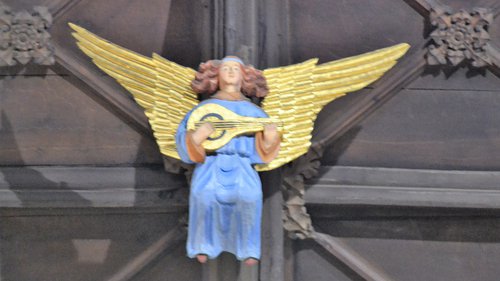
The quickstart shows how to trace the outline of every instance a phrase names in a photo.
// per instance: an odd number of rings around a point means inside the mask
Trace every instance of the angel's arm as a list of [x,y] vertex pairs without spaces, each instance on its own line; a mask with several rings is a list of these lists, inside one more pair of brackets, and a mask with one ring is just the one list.
[[[266,125],[263,131],[258,132],[255,134],[253,146],[254,146],[254,151],[251,157],[252,164],[261,164],[268,163],[274,159],[278,154],[280,147],[281,137],[275,125]],[[263,118],[270,118],[261,108],[253,105],[249,107],[252,117]]]
[[279,133],[275,125],[266,125],[263,132],[257,132],[255,138],[255,143],[257,152],[264,163],[268,163],[274,159],[278,154],[280,147],[280,143],[281,141]]
[[205,150],[202,145],[203,141],[207,139],[209,135],[213,132],[213,128],[209,123],[205,124],[199,128],[195,131],[190,131],[186,130],[186,123],[189,117],[189,113],[180,124],[176,133],[176,141],[178,152],[180,156],[182,161],[190,164],[197,163],[203,163],[205,159],[206,155]]

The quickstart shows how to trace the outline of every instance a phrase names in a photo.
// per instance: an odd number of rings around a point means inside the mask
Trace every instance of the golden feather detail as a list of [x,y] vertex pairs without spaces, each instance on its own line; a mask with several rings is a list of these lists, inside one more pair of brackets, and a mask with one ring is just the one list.
[[[363,54],[318,65],[318,59],[312,59],[301,63],[288,66],[267,69],[263,71],[270,91],[263,102],[263,109],[271,118],[282,121],[283,131],[281,147],[278,157],[267,164],[255,165],[258,171],[272,170],[292,161],[306,153],[310,147],[313,127],[317,115],[326,104],[350,92],[357,91],[378,79],[396,64],[397,59],[404,55],[410,46],[405,43]],[[190,84],[196,73],[193,69],[181,66],[156,54],[149,58],[114,44],[76,25],[69,23],[70,27],[74,30],[73,36],[77,39],[77,45],[100,68],[116,80],[131,93],[137,103],[144,108],[162,154],[179,159],[175,141],[176,130],[185,115],[198,104],[197,95],[192,91]]]
[[263,108],[270,117],[281,120],[285,124],[281,147],[278,157],[268,164],[256,165],[257,171],[266,171],[274,169],[294,160],[307,152],[311,144],[312,133],[316,116],[324,106],[334,100],[350,92],[356,91],[365,87],[379,78],[396,64],[396,60],[406,53],[410,46],[403,43],[394,46],[355,56],[317,65],[317,59],[312,59],[303,63],[270,69],[264,71],[270,91],[263,103]]
[[175,143],[175,134],[178,126],[182,119],[192,108],[198,104],[197,95],[192,91],[190,84],[195,74],[195,70],[181,66],[156,54],[149,58],[114,44],[76,25],[69,23],[70,27],[75,31],[73,35],[77,40],[77,45],[84,53],[90,57],[97,66],[120,83],[126,89],[131,93],[137,103],[144,108],[146,114],[162,154],[175,158],[180,160]]

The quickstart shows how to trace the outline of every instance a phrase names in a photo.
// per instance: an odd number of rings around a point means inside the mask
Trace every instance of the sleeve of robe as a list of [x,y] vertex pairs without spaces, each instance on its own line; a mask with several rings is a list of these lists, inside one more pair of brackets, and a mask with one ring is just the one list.
[[[263,132],[257,132],[255,135],[255,142],[254,147],[255,153],[253,153],[254,156],[252,160],[252,164],[261,164],[268,163],[274,159],[279,153],[281,139],[277,138],[273,144],[267,148],[264,145],[264,136]],[[259,118],[270,118],[260,107],[255,106],[255,108],[251,108],[254,110],[257,109],[252,115]]]
[[176,134],[176,144],[178,153],[182,161],[189,164],[200,163],[204,162],[205,156],[206,156],[204,148],[200,145],[196,145],[193,140],[192,135],[193,131],[186,131],[186,124],[191,112],[185,116],[185,117],[179,125]]
[[275,140],[270,146],[266,148],[264,144],[264,136],[263,132],[257,132],[255,136],[255,147],[258,154],[262,160],[263,163],[268,163],[271,161],[278,155],[280,147],[280,139],[279,137],[275,139]]

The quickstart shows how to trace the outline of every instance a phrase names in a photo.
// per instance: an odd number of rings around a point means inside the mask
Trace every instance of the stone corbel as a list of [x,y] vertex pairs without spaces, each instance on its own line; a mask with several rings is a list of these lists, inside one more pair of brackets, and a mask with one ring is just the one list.
[[55,63],[54,52],[54,48],[51,42],[51,37],[48,30],[52,23],[52,17],[47,7],[40,6],[36,6],[29,12],[25,10],[15,13],[12,12],[10,8],[0,3],[0,66],[11,66],[19,64],[25,65],[31,61],[36,64],[43,65],[52,65]]
[[304,199],[305,189],[304,181],[318,175],[321,164],[320,162],[324,150],[323,146],[313,145],[307,153],[298,159],[294,161],[284,169],[283,188],[283,192],[285,204],[283,216],[285,229],[288,233],[290,238],[295,239],[304,239],[312,237],[314,230],[310,216],[307,212]]

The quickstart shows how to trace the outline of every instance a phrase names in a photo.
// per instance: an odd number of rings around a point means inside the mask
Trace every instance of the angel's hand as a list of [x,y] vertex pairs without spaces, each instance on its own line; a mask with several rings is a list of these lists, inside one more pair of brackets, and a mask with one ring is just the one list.
[[278,130],[276,124],[268,124],[264,126],[264,130],[263,135],[264,133],[264,144],[265,148],[268,148],[274,145],[279,139],[280,138]]
[[205,141],[214,131],[215,130],[212,124],[210,123],[205,123],[203,124],[193,132],[192,137],[193,140],[196,145],[201,145],[203,141]]

